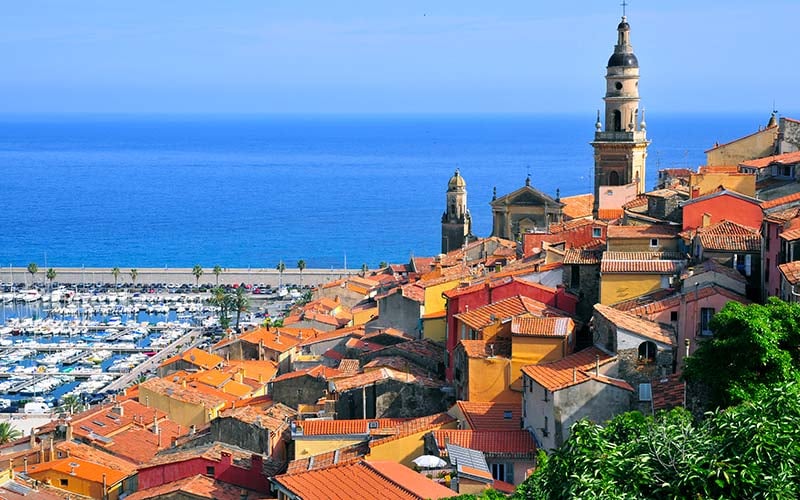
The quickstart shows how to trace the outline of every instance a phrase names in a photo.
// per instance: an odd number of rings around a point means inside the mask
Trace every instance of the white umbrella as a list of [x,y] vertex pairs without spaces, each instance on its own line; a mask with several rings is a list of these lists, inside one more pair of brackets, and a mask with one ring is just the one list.
[[426,468],[432,468],[443,467],[447,465],[447,462],[440,458],[432,455],[423,455],[413,460],[413,463],[419,467]]

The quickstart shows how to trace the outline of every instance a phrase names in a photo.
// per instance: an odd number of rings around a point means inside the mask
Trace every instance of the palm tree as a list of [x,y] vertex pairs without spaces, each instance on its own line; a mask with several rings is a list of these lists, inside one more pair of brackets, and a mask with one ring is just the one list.
[[136,268],[132,268],[129,272],[131,279],[134,285],[135,285],[137,277],[138,277],[138,271]]
[[236,318],[235,328],[238,333],[239,327],[241,313],[247,311],[249,307],[249,297],[247,296],[244,284],[241,284],[232,295],[231,300],[232,309],[235,310],[237,315]]
[[202,276],[204,271],[203,270],[202,266],[198,264],[195,264],[192,270],[192,274],[193,274],[196,280],[196,286],[198,286],[200,277]]
[[284,270],[285,272],[286,267],[283,261],[284,260],[280,260],[276,268],[279,272],[279,288],[283,287],[282,286],[282,277]]
[[379,264],[379,268],[382,269],[388,267],[388,263],[385,261],[381,261]]
[[216,278],[216,286],[219,286],[219,277],[223,270],[222,269],[219,265],[215,265],[212,271]]
[[306,267],[306,262],[302,259],[301,259],[297,262],[297,266],[300,272],[300,285],[302,288],[303,282],[303,272]]
[[46,277],[49,281],[50,282],[50,286],[52,289],[52,284],[57,274],[57,273],[54,268],[49,268],[46,272]]
[[27,267],[27,271],[31,274],[32,278],[32,286],[33,286],[35,279],[35,275],[38,271],[38,265],[35,263],[30,263]]
[[78,396],[74,394],[68,394],[62,398],[60,407],[62,412],[67,413],[71,415],[80,409],[81,402]]
[[216,287],[212,290],[212,294],[209,300],[210,304],[219,308],[220,313],[219,320],[220,325],[223,329],[227,329],[230,324],[230,319],[228,315],[230,303],[229,296],[222,287]]
[[121,272],[119,267],[114,267],[111,271],[112,276],[113,274],[115,289],[117,286],[118,279]]
[[0,422],[0,444],[4,444],[18,439],[23,436],[22,432],[11,424],[10,422]]

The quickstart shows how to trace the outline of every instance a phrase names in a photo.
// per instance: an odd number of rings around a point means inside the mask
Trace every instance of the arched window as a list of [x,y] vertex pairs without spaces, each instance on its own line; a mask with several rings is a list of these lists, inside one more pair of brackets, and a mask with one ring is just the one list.
[[655,343],[651,341],[645,341],[639,345],[638,350],[638,359],[640,363],[651,363],[655,362],[656,357],[657,347]]
[[619,173],[615,171],[611,171],[609,174],[608,182],[609,180],[609,185],[615,186],[620,185],[620,180]]
[[614,131],[622,131],[621,113],[620,110],[615,110],[614,113]]

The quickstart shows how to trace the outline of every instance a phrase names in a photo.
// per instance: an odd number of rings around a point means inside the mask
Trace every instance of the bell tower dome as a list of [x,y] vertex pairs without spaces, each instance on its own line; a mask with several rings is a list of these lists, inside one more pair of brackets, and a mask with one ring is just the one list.
[[637,193],[645,192],[645,161],[648,142],[644,120],[644,112],[640,110],[639,81],[639,63],[630,41],[630,26],[625,15],[617,26],[617,42],[607,64],[604,121],[598,119],[593,145],[595,152],[594,212],[596,217],[600,202],[601,188],[605,186],[617,186],[635,184]]
[[448,183],[448,189],[446,193],[446,209],[442,217],[442,253],[446,253],[452,250],[460,248],[465,242],[470,241],[471,233],[471,216],[467,207],[467,198],[466,183],[457,168],[454,174],[450,179]]

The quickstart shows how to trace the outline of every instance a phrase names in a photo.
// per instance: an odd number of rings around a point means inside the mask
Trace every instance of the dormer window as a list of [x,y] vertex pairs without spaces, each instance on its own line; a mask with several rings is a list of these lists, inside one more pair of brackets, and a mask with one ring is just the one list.
[[652,248],[656,248],[659,246],[659,242],[658,238],[651,238],[650,241],[650,247]]
[[596,228],[592,228],[592,237],[594,238],[598,238],[602,237],[602,232],[601,228],[594,227]]

